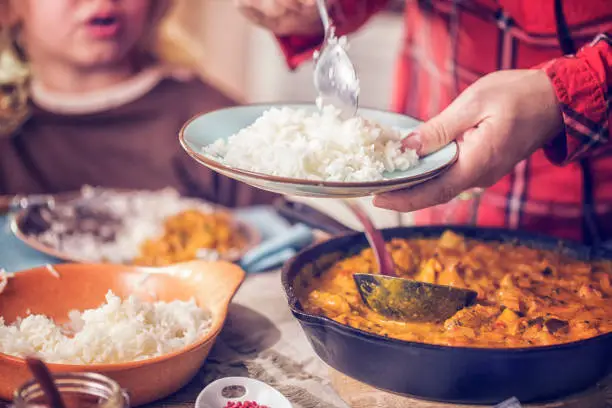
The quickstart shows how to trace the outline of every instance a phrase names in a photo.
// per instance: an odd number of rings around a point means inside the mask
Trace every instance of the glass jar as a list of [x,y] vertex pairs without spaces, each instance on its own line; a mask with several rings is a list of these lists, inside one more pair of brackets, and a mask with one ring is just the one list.
[[[92,373],[66,373],[64,374],[54,374],[54,379],[66,407],[67,408],[129,408],[130,404],[128,395],[115,381],[103,375]],[[39,384],[34,380],[30,380],[21,386],[14,394],[13,408],[24,408],[38,406],[46,406],[44,394]]]

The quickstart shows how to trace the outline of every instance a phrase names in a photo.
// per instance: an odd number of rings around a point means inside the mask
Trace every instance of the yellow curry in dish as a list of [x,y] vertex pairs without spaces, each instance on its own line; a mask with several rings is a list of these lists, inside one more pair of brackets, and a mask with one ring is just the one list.
[[389,320],[367,308],[362,301],[352,278],[352,273],[378,273],[372,250],[368,248],[354,256],[340,260],[320,274],[313,273],[308,276],[300,276],[298,295],[305,312],[326,316],[340,323],[380,335],[402,340],[454,346],[506,348],[541,346],[565,343],[588,338],[612,331],[612,262],[587,263],[570,258],[560,252],[539,250],[507,243],[476,241],[447,231],[438,239],[394,239],[387,244],[396,265],[396,273],[401,277],[427,282],[472,289],[478,293],[478,299],[474,305],[459,311],[449,319],[436,323],[409,323]]
[[206,212],[195,209],[189,209],[168,218],[165,222],[163,235],[145,241],[140,248],[140,255],[132,263],[141,266],[163,266],[198,259],[198,253],[203,250],[213,250],[223,257],[242,249],[247,245],[247,236],[239,228],[230,214],[221,211],[213,212]]

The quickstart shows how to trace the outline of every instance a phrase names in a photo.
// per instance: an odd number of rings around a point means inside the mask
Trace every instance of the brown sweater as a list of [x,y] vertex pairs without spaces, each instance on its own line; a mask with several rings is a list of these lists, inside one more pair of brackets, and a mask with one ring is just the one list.
[[65,192],[78,190],[84,185],[126,189],[158,189],[171,186],[184,195],[200,197],[227,206],[241,206],[271,202],[275,196],[270,193],[259,191],[215,173],[198,164],[183,151],[178,142],[178,133],[185,121],[196,114],[234,105],[233,101],[212,87],[196,79],[179,80],[173,77],[164,76],[152,82],[147,90],[125,102],[96,111],[76,108],[76,113],[52,111],[33,104],[31,117],[13,137],[0,139],[0,195]]

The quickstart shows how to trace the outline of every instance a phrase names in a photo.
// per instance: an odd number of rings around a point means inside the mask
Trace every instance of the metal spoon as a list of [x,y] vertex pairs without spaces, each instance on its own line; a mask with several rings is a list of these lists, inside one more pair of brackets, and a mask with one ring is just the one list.
[[394,320],[420,322],[438,322],[448,319],[458,311],[472,304],[476,299],[477,293],[472,290],[405,279],[396,276],[392,256],[386,248],[384,238],[381,233],[374,225],[364,210],[355,202],[344,200],[347,206],[359,220],[363,224],[366,236],[375,254],[380,275],[359,273],[352,275],[364,303],[372,310],[384,316]]
[[317,0],[317,4],[325,32],[324,42],[322,48],[314,57],[315,64],[314,71],[314,84],[318,93],[317,104],[320,110],[324,105],[332,105],[340,109],[346,115],[354,116],[358,108],[359,82],[354,66],[347,53],[344,45],[335,35],[335,29],[330,18],[325,0]]

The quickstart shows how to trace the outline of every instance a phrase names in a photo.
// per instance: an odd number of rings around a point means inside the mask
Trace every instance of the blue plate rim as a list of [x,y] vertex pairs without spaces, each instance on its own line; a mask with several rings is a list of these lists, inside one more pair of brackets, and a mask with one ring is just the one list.
[[[256,179],[279,184],[290,184],[302,186],[310,186],[334,188],[377,188],[394,186],[431,177],[443,171],[451,166],[458,160],[459,152],[459,145],[454,141],[450,143],[456,145],[454,157],[443,165],[430,171],[411,177],[404,177],[368,182],[346,182],[315,180],[300,179],[270,175],[241,169],[225,165],[204,155],[193,150],[186,141],[186,130],[194,121],[205,115],[211,114],[215,112],[250,107],[262,107],[267,106],[271,107],[286,106],[304,106],[306,105],[315,106],[311,103],[290,102],[292,103],[259,103],[233,106],[209,111],[196,114],[183,124],[179,132],[179,142],[182,148],[195,160],[209,168],[216,171],[241,176],[245,178]],[[361,107],[359,108],[380,113],[388,113],[409,118],[416,121],[420,121],[408,115],[374,108]]]

